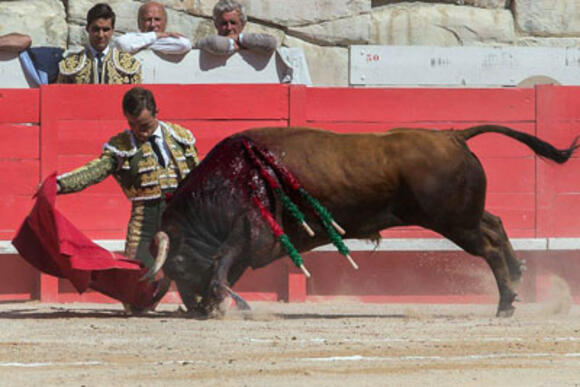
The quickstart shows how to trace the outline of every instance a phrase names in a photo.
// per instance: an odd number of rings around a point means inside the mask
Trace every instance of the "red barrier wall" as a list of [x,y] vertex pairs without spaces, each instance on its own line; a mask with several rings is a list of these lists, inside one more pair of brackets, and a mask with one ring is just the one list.
[[[32,206],[32,198],[40,179],[40,165],[39,161],[40,149],[40,94],[38,89],[25,90],[0,90],[0,158],[0,185],[3,189],[0,194],[0,240],[8,240],[12,238],[17,228]],[[0,255],[2,270],[0,274],[0,301],[30,299],[38,296],[38,272],[16,255]]]
[[[262,126],[306,125],[342,132],[382,131],[394,127],[462,128],[481,123],[498,123],[539,136],[559,147],[567,147],[580,130],[580,87],[540,86],[534,89],[397,89],[312,88],[284,85],[149,85],[156,95],[160,118],[192,129],[203,157],[217,141],[228,135],[247,128]],[[32,204],[31,198],[39,181],[53,171],[65,172],[97,156],[107,138],[127,127],[119,105],[127,86],[100,86],[51,85],[31,90],[0,90],[0,135],[0,181],[5,189],[0,194],[0,240],[10,240]],[[495,299],[492,275],[482,262],[463,253],[361,253],[354,254],[365,266],[359,273],[354,273],[333,253],[308,253],[306,262],[315,278],[308,283],[284,261],[258,271],[246,273],[236,288],[256,298],[269,299],[298,299],[339,294],[354,294],[370,300],[423,299],[454,296],[450,300],[460,300],[465,293],[475,300]],[[571,210],[580,208],[579,158],[575,157],[563,167],[539,160],[527,147],[503,136],[490,134],[469,141],[470,148],[478,155],[488,175],[487,209],[502,218],[511,238],[580,237],[580,218]],[[96,239],[123,239],[130,206],[114,181],[110,179],[75,195],[58,196],[57,205],[66,216],[90,237]],[[40,298],[47,301],[100,300],[105,298],[94,295],[77,296],[68,283],[38,274],[14,255],[1,255],[4,270],[0,277],[0,300]],[[384,231],[383,236],[389,238],[438,237],[434,233],[414,227]],[[535,253],[523,253],[531,258],[532,273],[546,272],[545,262],[539,264]],[[416,278],[421,285],[404,289],[402,278]],[[535,296],[536,286],[527,285],[531,299]],[[577,260],[576,253],[563,254],[565,259]],[[351,157],[365,157],[353,149]],[[568,274],[578,275],[579,269]]]

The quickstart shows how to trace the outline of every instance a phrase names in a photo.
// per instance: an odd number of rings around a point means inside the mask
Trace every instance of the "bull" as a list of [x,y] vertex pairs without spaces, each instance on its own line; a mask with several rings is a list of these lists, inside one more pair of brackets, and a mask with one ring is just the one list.
[[[316,129],[295,127],[251,129],[228,137],[215,146],[199,166],[188,175],[170,200],[163,216],[162,225],[152,244],[155,261],[150,276],[162,268],[165,275],[175,282],[183,303],[190,312],[203,316],[220,311],[219,304],[229,295],[235,295],[230,288],[248,267],[260,268],[288,254],[288,239],[298,253],[329,243],[328,222],[332,221],[347,238],[379,240],[379,231],[390,227],[415,225],[432,230],[453,242],[468,253],[484,258],[493,273],[499,293],[497,316],[509,317],[513,314],[517,288],[524,266],[516,256],[499,217],[485,210],[486,178],[482,165],[466,144],[467,139],[486,133],[499,133],[523,143],[540,156],[563,164],[576,151],[578,136],[567,149],[558,149],[534,136],[499,125],[481,125],[462,130],[394,129],[382,133],[362,134],[340,134]],[[283,204],[284,196],[303,211],[303,221],[310,227],[305,233],[299,222]],[[324,220],[311,207],[313,197],[332,217]],[[311,198],[298,194],[295,184]],[[281,235],[288,236],[284,244]]]

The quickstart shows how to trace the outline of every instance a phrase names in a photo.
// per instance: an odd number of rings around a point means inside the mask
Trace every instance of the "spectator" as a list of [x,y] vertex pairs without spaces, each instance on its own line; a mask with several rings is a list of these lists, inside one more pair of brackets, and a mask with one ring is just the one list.
[[[138,259],[149,267],[153,264],[154,259],[149,251],[149,245],[161,223],[161,216],[165,207],[165,195],[174,191],[179,183],[199,162],[193,134],[181,126],[158,120],[157,115],[158,111],[153,94],[149,90],[135,86],[124,95],[122,105],[123,111],[130,129],[113,136],[104,146],[103,151],[100,157],[71,172],[58,176],[57,190],[59,194],[77,192],[100,182],[108,176],[113,175],[132,204],[131,216],[129,221],[125,247],[125,255],[130,258]],[[130,305],[125,305],[126,311],[134,311]],[[169,281],[164,284],[169,287]]]
[[62,59],[64,50],[58,47],[31,47],[32,42],[29,35],[17,33],[12,33],[0,36],[0,51],[4,51],[18,53],[24,71],[28,78],[34,82],[35,86],[42,84],[55,83],[58,73],[58,62]]
[[0,50],[7,52],[19,53],[25,50],[31,46],[31,39],[28,35],[17,33],[11,33],[4,35],[0,36]]
[[121,52],[116,48],[109,45],[114,32],[115,22],[115,14],[109,5],[99,2],[88,11],[86,29],[89,35],[89,45],[80,51],[68,54],[59,64],[59,71],[58,82],[74,84],[132,84],[141,83],[141,64],[128,53]]
[[127,33],[119,37],[114,40],[115,45],[122,51],[133,53],[145,48],[166,54],[184,54],[190,51],[192,47],[190,40],[178,33],[174,32],[166,32],[167,20],[167,13],[163,5],[157,2],[152,1],[144,4],[139,8],[138,17],[138,25],[140,32]]
[[268,34],[242,33],[247,21],[247,16],[244,6],[239,3],[235,0],[219,0],[213,9],[213,18],[214,24],[218,32],[218,36],[211,36],[204,38],[197,42],[197,48],[216,55],[228,55],[243,49],[266,53],[270,53],[277,49],[277,42],[275,38]]

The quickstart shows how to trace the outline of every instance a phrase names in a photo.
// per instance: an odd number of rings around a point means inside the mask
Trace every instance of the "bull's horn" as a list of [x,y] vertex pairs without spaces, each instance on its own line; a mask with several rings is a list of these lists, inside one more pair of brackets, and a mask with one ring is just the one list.
[[142,280],[147,279],[153,279],[157,273],[163,266],[167,258],[168,253],[170,244],[168,235],[164,231],[160,231],[155,234],[154,239],[155,246],[157,247],[157,253],[154,262],[152,266],[148,271],[142,278]]

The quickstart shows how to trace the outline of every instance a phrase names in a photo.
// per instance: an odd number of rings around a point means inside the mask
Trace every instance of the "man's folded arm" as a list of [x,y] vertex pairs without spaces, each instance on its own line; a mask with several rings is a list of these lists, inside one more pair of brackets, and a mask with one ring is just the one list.
[[149,48],[155,51],[167,54],[184,54],[188,52],[192,49],[192,44],[190,40],[184,37],[179,36],[179,37],[168,36],[157,39]]

